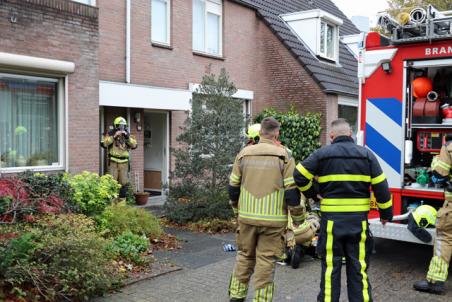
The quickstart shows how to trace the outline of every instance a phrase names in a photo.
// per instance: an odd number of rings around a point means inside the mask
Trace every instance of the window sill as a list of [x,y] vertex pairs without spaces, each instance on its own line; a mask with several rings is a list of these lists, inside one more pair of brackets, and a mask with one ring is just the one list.
[[173,50],[173,47],[171,45],[155,42],[151,42],[151,44],[154,48],[155,47],[161,48],[169,50]]
[[56,166],[32,166],[20,167],[4,168],[0,168],[0,175],[5,174],[14,174],[21,173],[26,171],[41,172],[48,172],[65,171],[64,167],[60,165]]
[[202,52],[193,50],[193,55],[209,58],[224,61],[225,59],[225,57],[212,54]]

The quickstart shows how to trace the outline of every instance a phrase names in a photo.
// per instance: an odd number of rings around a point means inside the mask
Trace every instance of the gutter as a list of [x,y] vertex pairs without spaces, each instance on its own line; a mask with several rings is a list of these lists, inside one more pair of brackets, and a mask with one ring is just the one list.
[[130,69],[131,61],[131,0],[126,0],[126,83],[130,83],[131,79],[131,67]]

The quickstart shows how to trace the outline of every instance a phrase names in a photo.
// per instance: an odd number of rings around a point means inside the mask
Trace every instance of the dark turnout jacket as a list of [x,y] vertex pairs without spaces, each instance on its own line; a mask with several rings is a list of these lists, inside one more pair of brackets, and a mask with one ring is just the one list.
[[322,198],[320,205],[321,212],[332,213],[351,213],[368,212],[370,209],[370,200],[371,188],[374,193],[380,213],[381,219],[392,219],[392,199],[388,187],[388,183],[384,174],[374,154],[369,150],[354,143],[353,139],[347,136],[339,136],[334,140],[332,144],[321,148],[316,151],[305,160],[297,165],[294,174],[294,179],[301,192],[312,190],[313,181],[317,180],[319,193]]

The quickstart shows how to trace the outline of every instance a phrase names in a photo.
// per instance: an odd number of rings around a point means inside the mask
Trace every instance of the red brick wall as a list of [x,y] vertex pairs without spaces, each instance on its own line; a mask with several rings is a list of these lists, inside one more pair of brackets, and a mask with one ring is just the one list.
[[[31,1],[9,0],[0,2],[0,51],[9,53],[75,62],[75,72],[68,77],[69,146],[69,168],[71,172],[79,172],[83,170],[98,172],[99,162],[99,130],[98,73],[98,28],[97,9],[84,6],[64,0],[35,0]],[[13,11],[17,17],[17,23],[10,22],[10,15]]]
[[[192,53],[192,0],[172,0],[171,37],[171,50],[151,45],[151,0],[136,0],[132,2],[131,51],[131,81],[135,84],[173,88],[187,89],[189,83],[199,83],[207,70],[217,74],[221,68],[225,67],[238,88],[254,91],[253,115],[270,105],[284,111],[292,104],[303,113],[313,111],[322,113],[323,119],[322,125],[325,130],[327,114],[327,97],[316,83],[308,74],[301,65],[256,14],[254,10],[229,1],[224,1],[223,18],[223,59],[206,58]],[[103,0],[99,0],[101,30],[100,41],[100,61],[105,63],[100,66],[101,80],[124,81],[125,65],[125,10],[124,3]],[[185,118],[184,112],[172,112],[171,117],[171,147],[176,147],[176,137]],[[115,16],[114,21],[110,20]]]

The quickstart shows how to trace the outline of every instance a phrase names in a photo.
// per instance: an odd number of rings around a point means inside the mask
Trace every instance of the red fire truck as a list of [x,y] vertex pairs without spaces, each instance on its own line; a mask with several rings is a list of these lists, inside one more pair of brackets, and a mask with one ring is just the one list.
[[[433,157],[438,154],[448,134],[452,134],[452,11],[440,12],[430,5],[427,9],[417,8],[410,13],[395,20],[387,16],[380,16],[379,24],[392,34],[389,38],[373,31],[365,35],[359,59],[360,99],[358,142],[373,151],[377,157],[387,177],[392,195],[395,215],[402,215],[421,204],[428,204],[437,208],[441,207],[444,200],[443,187],[432,183],[430,167]],[[374,236],[384,238],[422,243],[409,232],[403,222],[407,215],[398,217],[403,223],[390,223],[383,227],[377,219],[371,219],[378,216],[378,212],[370,211],[370,223]],[[428,229],[433,236],[435,229]]]

